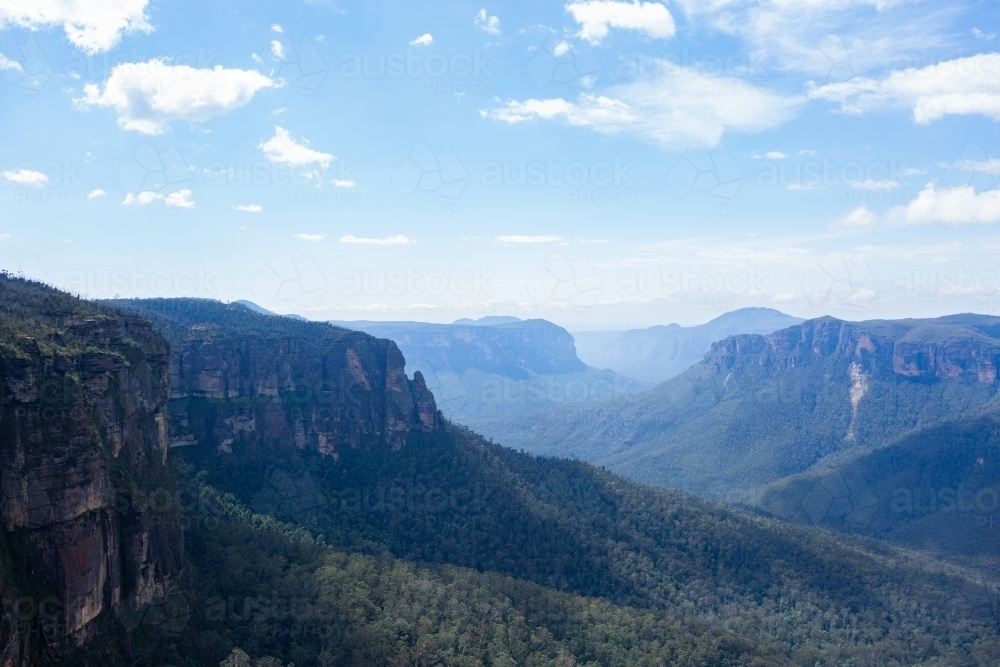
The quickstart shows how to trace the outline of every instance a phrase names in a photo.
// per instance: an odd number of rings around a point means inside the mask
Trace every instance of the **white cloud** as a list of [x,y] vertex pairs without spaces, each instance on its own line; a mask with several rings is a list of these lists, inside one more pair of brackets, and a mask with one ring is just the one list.
[[137,194],[128,193],[121,204],[128,206],[134,205],[143,206],[151,203],[155,201],[163,201],[167,207],[176,208],[194,208],[194,203],[190,198],[192,194],[191,190],[187,189],[165,195],[150,191],[142,191]]
[[892,208],[886,215],[889,222],[898,225],[938,223],[951,226],[1000,223],[1000,191],[994,190],[978,192],[970,185],[938,189],[932,183],[928,183],[915,199],[907,204]]
[[235,205],[233,209],[240,211],[252,213],[258,213],[262,211],[262,206],[258,204],[250,204],[248,205]]
[[275,126],[275,136],[257,146],[262,149],[269,160],[276,163],[298,166],[313,164],[319,164],[324,168],[328,167],[331,161],[335,159],[333,155],[313,150],[308,147],[308,142],[298,143],[292,139],[288,131],[279,126]]
[[484,8],[479,10],[474,20],[474,25],[488,33],[493,34],[500,34],[500,19],[496,16],[489,16],[486,9]]
[[943,62],[922,68],[910,68],[895,71],[881,79],[861,77],[844,82],[817,86],[811,83],[807,94],[812,98],[839,102],[843,111],[858,114],[875,109],[901,105],[911,108],[914,123],[927,124],[949,115],[982,115],[1000,121],[1000,53],[987,53]]
[[106,196],[107,193],[101,189],[93,189],[88,195],[88,199],[92,199]]
[[433,42],[433,38],[430,33],[426,33],[417,37],[409,42],[409,46],[425,46],[429,45]]
[[415,243],[406,236],[400,235],[379,239],[375,238],[356,237],[352,235],[345,235],[340,238],[340,243],[356,244],[379,245],[399,245]]
[[280,34],[284,32],[283,27],[279,24],[274,24],[271,26],[271,30],[276,33]]
[[316,234],[298,233],[293,236],[298,239],[305,241],[312,242],[317,242],[323,240],[324,236],[320,234]]
[[344,179],[334,178],[331,182],[335,187],[342,188],[352,188],[356,186],[356,184],[353,180],[349,179]]
[[4,179],[12,183],[35,187],[41,187],[50,180],[47,175],[38,171],[23,168],[21,169],[3,171],[0,175]]
[[549,243],[562,241],[563,237],[559,236],[543,235],[533,236],[521,235],[498,236],[498,240],[506,244],[518,244]]
[[118,113],[118,124],[125,129],[138,131],[147,134],[160,134],[171,121],[178,120],[200,122],[247,104],[257,91],[277,85],[271,79],[253,70],[227,69],[217,65],[214,69],[198,69],[183,65],[170,65],[165,59],[154,59],[147,62],[121,64],[114,67],[102,91],[98,85],[90,84],[84,87],[84,97],[73,101],[78,110],[93,106],[114,108]]
[[0,72],[10,69],[24,72],[22,65],[18,61],[10,59],[0,52]]
[[778,160],[785,159],[786,155],[779,151],[770,151],[765,154],[766,158],[774,160]]
[[118,44],[123,33],[152,32],[145,11],[149,0],[3,0],[0,4],[0,30],[12,25],[28,28],[34,30],[55,26],[61,26],[72,44],[90,55],[110,50]]
[[988,41],[992,41],[996,37],[997,33],[986,33],[977,27],[973,27],[971,30],[972,34],[978,39],[982,39]]
[[777,69],[805,74],[821,83],[873,74],[887,63],[903,62],[917,52],[945,52],[954,48],[953,38],[941,34],[942,20],[949,23],[951,12],[943,7],[923,12],[895,12],[887,10],[908,0],[676,0],[695,31],[717,30],[741,39],[740,56],[727,60],[727,67],[748,71],[762,77]]
[[600,43],[608,34],[611,28],[638,30],[654,38],[669,38],[675,34],[675,25],[672,16],[663,4],[652,2],[619,2],[612,0],[583,0],[567,4],[565,8],[581,26],[578,36],[593,44]]
[[285,52],[284,47],[280,41],[276,40],[272,40],[270,43],[270,47],[271,53],[273,57],[279,60],[283,60],[285,57]]
[[792,117],[801,100],[780,95],[731,77],[713,75],[659,60],[652,75],[609,89],[605,95],[582,93],[575,102],[559,98],[510,101],[504,107],[479,112],[485,117],[513,124],[534,119],[561,120],[571,125],[587,127],[606,134],[630,132],[668,147],[683,148],[692,143],[710,147],[717,145],[726,130],[753,132],[775,127]]
[[832,222],[830,226],[833,228],[849,228],[854,229],[874,226],[878,224],[878,216],[872,212],[865,206],[860,206],[851,211],[849,214]]

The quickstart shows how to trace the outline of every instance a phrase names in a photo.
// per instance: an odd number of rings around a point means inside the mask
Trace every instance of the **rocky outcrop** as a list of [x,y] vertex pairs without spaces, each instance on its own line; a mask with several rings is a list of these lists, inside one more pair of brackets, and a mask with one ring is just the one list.
[[164,339],[153,332],[149,322],[100,309],[35,284],[0,276],[4,304],[0,308],[0,515],[4,530],[2,548],[6,611],[0,646],[0,662],[4,667],[28,664],[58,653],[65,645],[79,644],[108,626],[114,617],[164,596],[172,576],[180,569],[184,537],[168,506],[155,513],[141,499],[158,490],[169,498],[173,492],[164,466],[167,453],[168,350]]
[[461,374],[469,369],[518,380],[538,375],[556,375],[585,372],[586,366],[577,356],[573,336],[563,328],[543,319],[507,321],[503,318],[495,318],[494,322],[439,324],[411,322],[341,322],[335,324],[357,329],[378,337],[394,340],[403,351],[411,367]]
[[[811,357],[838,357],[845,366],[860,364],[857,368],[905,378],[933,381],[962,380],[981,385],[997,385],[1000,360],[1000,339],[990,339],[971,331],[963,331],[948,323],[935,320],[894,323],[890,326],[882,321],[853,323],[830,318],[820,318],[764,336],[754,335],[737,335],[715,343],[707,357],[719,369],[730,368],[739,363],[745,363],[747,357],[756,355],[758,364],[793,367],[809,363]],[[913,334],[919,323],[919,337]]]
[[278,447],[313,450],[336,458],[344,448],[401,448],[411,433],[434,431],[440,420],[434,399],[419,371],[410,380],[404,372],[405,360],[395,343],[358,332],[338,329],[322,323],[306,322],[251,312],[242,305],[192,300],[155,300],[120,303],[152,317],[171,340],[170,447],[205,447],[221,455]]

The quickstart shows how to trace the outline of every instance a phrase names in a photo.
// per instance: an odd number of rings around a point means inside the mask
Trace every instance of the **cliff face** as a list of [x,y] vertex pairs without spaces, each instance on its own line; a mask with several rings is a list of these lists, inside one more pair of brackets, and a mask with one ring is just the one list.
[[931,320],[910,324],[906,322],[868,322],[852,323],[830,318],[820,318],[764,336],[737,335],[715,343],[706,358],[716,369],[732,368],[750,361],[759,365],[777,368],[801,366],[823,357],[839,360],[844,366],[855,364],[860,369],[896,379],[918,379],[927,382],[965,381],[975,385],[996,386],[1000,359],[1000,341],[969,327],[958,327],[946,321]]
[[405,360],[395,343],[362,333],[336,329],[325,324],[298,321],[255,313],[240,305],[191,300],[154,300],[122,303],[149,316],[166,332],[172,346],[171,363],[170,447],[206,447],[223,456],[276,447],[314,450],[337,459],[343,448],[401,449],[410,433],[431,431],[438,427],[438,411],[419,371],[410,381],[404,372]]
[[164,467],[167,451],[168,352],[165,341],[152,331],[148,322],[101,309],[36,284],[0,276],[0,511],[3,527],[5,621],[0,644],[0,665],[24,665],[57,652],[66,643],[81,643],[106,626],[114,616],[163,596],[183,557],[183,534],[169,511],[154,513],[142,499],[155,491],[173,493]]
[[584,372],[587,366],[577,356],[573,336],[563,328],[545,320],[535,320],[472,324],[455,323],[450,325],[413,322],[341,322],[336,324],[350,328],[355,328],[378,337],[394,340],[404,352],[411,368],[423,368],[439,373],[443,371],[461,374],[469,369],[518,380],[537,375],[554,375]]
[[625,375],[657,384],[676,376],[703,358],[714,342],[739,334],[767,334],[800,323],[799,319],[768,308],[745,308],[727,313],[702,325],[685,327],[675,324],[618,332],[586,332],[574,334],[581,360],[599,368],[610,368]]
[[700,363],[644,394],[591,404],[501,425],[490,432],[503,443],[547,455],[577,455],[638,480],[743,501],[752,489],[890,442],[914,430],[928,428],[960,416],[973,416],[994,411],[1000,399],[997,368],[1000,363],[1000,318],[966,315],[928,320],[846,322],[832,318],[815,319],[766,335],[738,335],[716,342]]

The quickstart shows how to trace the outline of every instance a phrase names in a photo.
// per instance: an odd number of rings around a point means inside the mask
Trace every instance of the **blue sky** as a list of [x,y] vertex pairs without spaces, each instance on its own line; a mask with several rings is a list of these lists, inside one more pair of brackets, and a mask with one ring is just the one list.
[[442,321],[492,314],[545,317],[574,329],[703,322],[735,307],[768,305],[804,317],[830,314],[850,319],[1000,312],[1000,137],[1000,3],[817,0],[519,3],[192,2],[0,1],[0,266],[90,297],[196,296],[253,302],[316,319],[400,319]]

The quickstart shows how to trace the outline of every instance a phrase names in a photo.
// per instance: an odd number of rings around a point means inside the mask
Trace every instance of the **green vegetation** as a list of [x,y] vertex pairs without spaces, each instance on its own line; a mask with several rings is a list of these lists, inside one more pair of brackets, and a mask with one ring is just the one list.
[[[907,546],[996,569],[1000,541],[1000,423],[994,415],[953,421],[917,431],[870,453],[780,481],[761,490],[755,503],[779,517],[825,526],[840,531],[885,539]],[[848,500],[834,505],[834,497]]]
[[462,428],[449,426],[443,432],[414,439],[397,454],[353,451],[338,461],[288,452],[194,457],[182,467],[190,520],[186,579],[181,582],[190,612],[183,630],[165,635],[144,626],[100,646],[100,656],[127,654],[129,664],[170,652],[172,664],[217,665],[236,645],[252,656],[306,664],[562,664],[569,655],[581,664],[773,664],[993,664],[1000,652],[984,586],[972,575],[875,542],[861,546],[831,535],[738,512],[679,493],[647,488],[578,462],[534,458],[486,442]]
[[[727,665],[894,666],[911,665],[996,665],[1000,657],[1000,626],[994,582],[977,572],[878,542],[787,523],[673,491],[648,487],[579,461],[537,457],[508,449],[448,422],[431,433],[412,433],[399,451],[376,445],[342,448],[336,458],[282,438],[235,440],[230,454],[208,445],[171,450],[171,469],[158,469],[138,486],[124,473],[114,481],[131,497],[133,510],[165,537],[184,527],[184,566],[170,577],[170,589],[148,606],[102,614],[93,638],[61,660],[68,667],[99,665],[231,667],[425,665]],[[181,319],[215,337],[238,340],[242,335],[323,342],[347,334],[331,327],[254,314],[247,309],[194,301],[131,306],[166,328]],[[788,395],[755,382],[775,374],[748,361],[741,381],[722,387],[742,398],[728,406],[712,381],[669,386],[672,408],[746,409],[762,430],[769,395]],[[20,331],[32,330],[54,342],[77,335],[84,350],[88,328],[73,329],[76,314],[106,312],[69,298],[65,307],[30,293],[17,304],[35,324],[21,325],[15,313],[12,341],[37,358]],[[162,338],[136,335],[128,345],[101,339],[101,351],[121,346],[123,363],[164,354]],[[7,532],[0,568],[5,577],[30,568],[31,551]],[[200,397],[187,400],[187,414],[223,415],[234,407],[229,400]],[[817,416],[826,414],[819,389],[771,423],[803,420],[809,400]],[[967,452],[984,452],[995,428],[985,423],[967,430]],[[828,368],[816,361],[807,375],[781,375],[777,386],[804,389]],[[899,469],[917,468],[937,445],[929,441],[909,459],[899,459]],[[956,454],[952,480],[966,479],[966,459]],[[148,325],[132,318],[126,327],[150,336]],[[30,313],[48,307],[79,308],[55,315]],[[294,356],[294,344],[274,352]],[[877,422],[856,423],[860,434]],[[174,306],[189,314],[163,315]]]
[[[934,426],[964,415],[975,415],[996,409],[998,382],[994,372],[1000,358],[1000,339],[992,338],[1000,318],[970,315],[936,319],[850,323],[828,318],[810,321],[768,336],[739,336],[719,342],[701,363],[648,392],[526,415],[519,418],[479,422],[479,430],[502,444],[546,455],[578,457],[640,481],[740,501],[748,501],[752,489],[804,471],[828,458],[864,454],[917,429]],[[908,375],[896,371],[907,366]]]

